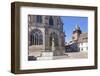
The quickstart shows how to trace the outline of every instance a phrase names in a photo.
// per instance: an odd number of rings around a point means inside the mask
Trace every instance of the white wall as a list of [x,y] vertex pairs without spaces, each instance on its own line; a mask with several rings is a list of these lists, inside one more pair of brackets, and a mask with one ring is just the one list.
[[[10,72],[10,65],[11,55],[10,57],[11,53],[11,42],[10,37],[11,39],[10,35],[11,37],[11,15],[10,4],[12,1],[16,1],[14,0],[1,0],[0,3],[0,76],[17,76],[11,73]],[[54,75],[59,76],[83,76],[81,75],[86,76],[99,76],[100,70],[99,72],[100,68],[100,59],[99,60],[98,65],[99,63],[99,69],[97,70],[89,70],[73,71],[57,72],[50,73],[46,73],[30,74],[24,74],[24,75],[25,76],[56,76]],[[79,5],[83,5],[98,6],[99,7],[99,11],[98,16],[99,16],[98,20],[100,20],[100,0],[15,0],[18,1],[22,1],[35,2],[50,3],[65,4],[70,4]],[[99,50],[98,49],[99,58],[100,58],[100,49],[98,48]],[[99,30],[98,29],[98,33],[100,33],[100,26],[98,26]],[[100,40],[100,34],[98,37],[99,40],[98,41],[99,44]],[[23,76],[23,73],[22,75],[18,75],[20,76]],[[100,22],[97,23],[100,24]],[[99,45],[100,47],[100,44]]]
[[[80,43],[79,47],[81,52],[82,51],[89,52],[88,51],[87,46],[88,48],[88,43],[86,42],[82,43]],[[83,49],[84,50],[82,50],[82,49]]]

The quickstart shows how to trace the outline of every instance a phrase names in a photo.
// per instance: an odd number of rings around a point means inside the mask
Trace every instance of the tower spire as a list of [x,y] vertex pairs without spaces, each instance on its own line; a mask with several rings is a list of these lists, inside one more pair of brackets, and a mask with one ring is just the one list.
[[75,25],[75,30],[80,30],[80,28],[78,24]]
[[74,29],[72,38],[74,42],[77,42],[82,31],[81,30],[78,24],[76,24]]

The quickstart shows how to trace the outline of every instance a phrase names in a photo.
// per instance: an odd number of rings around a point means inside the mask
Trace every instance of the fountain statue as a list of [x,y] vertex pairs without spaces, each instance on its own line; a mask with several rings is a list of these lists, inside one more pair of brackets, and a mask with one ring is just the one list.
[[53,37],[52,42],[51,51],[43,51],[40,57],[37,57],[37,60],[52,60],[53,58],[53,54],[55,50],[54,38]]
[[54,43],[54,38],[52,38],[52,51],[55,51],[55,43],[54,45],[55,41]]

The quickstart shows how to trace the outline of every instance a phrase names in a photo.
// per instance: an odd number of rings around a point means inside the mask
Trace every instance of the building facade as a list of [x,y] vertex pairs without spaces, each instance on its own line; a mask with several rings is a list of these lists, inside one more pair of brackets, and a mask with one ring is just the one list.
[[88,50],[88,33],[84,33],[80,34],[80,36],[78,42],[79,47],[80,51],[84,51],[87,52]]
[[[45,53],[52,52],[53,52],[53,56],[58,56],[63,55],[65,50],[64,45],[65,40],[64,35],[65,37],[63,30],[63,22],[62,22],[60,17],[58,16],[49,16],[33,15],[28,15],[28,39],[29,53],[28,51],[29,56],[33,56],[38,57],[39,55],[39,58],[42,54],[42,52],[47,52]],[[56,50],[52,51],[52,41],[54,38],[54,45],[55,49]]]

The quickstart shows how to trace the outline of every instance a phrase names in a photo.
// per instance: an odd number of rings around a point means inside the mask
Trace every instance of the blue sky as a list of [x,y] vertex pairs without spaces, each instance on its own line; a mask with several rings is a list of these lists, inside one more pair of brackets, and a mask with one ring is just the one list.
[[65,41],[68,42],[70,41],[72,37],[72,33],[74,29],[76,24],[78,24],[79,25],[81,30],[83,31],[81,32],[88,32],[88,17],[84,17],[70,16],[61,16],[61,18],[64,24],[63,26],[65,34],[66,34]]

